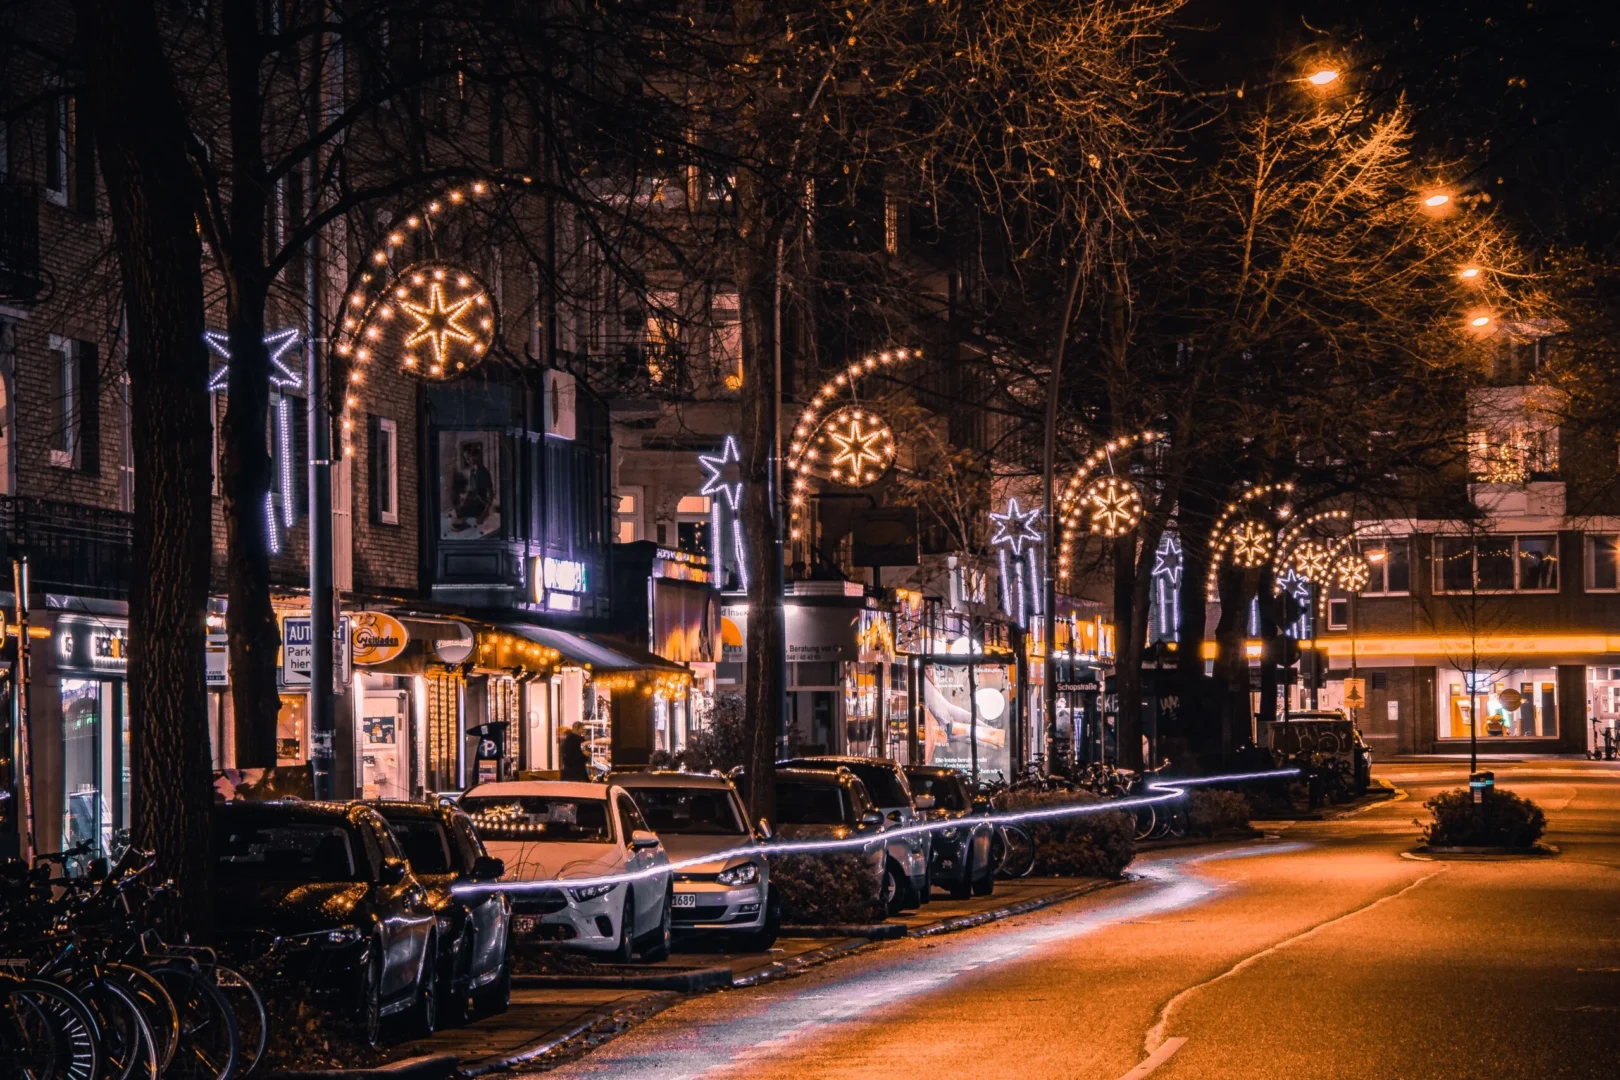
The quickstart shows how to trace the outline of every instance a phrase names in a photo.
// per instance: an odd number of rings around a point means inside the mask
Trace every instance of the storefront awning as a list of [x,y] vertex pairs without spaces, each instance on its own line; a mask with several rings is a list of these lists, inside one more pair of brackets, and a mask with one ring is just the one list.
[[505,631],[516,634],[536,643],[555,650],[567,660],[580,665],[589,665],[594,672],[662,671],[673,672],[687,672],[686,667],[621,642],[605,642],[589,636],[556,629],[523,624],[514,624],[501,627]]

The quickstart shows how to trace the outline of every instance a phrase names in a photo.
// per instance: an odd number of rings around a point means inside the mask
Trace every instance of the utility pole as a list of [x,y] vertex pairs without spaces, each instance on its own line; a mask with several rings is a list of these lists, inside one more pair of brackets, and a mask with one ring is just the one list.
[[[336,797],[334,770],[335,703],[334,699],[335,605],[332,565],[331,431],[321,309],[321,231],[312,229],[305,249],[306,351],[305,356],[308,426],[309,546],[311,651],[309,729],[313,786],[315,798],[327,801]],[[324,114],[324,34],[316,33],[311,42],[309,129],[312,144],[318,145]],[[306,206],[312,217],[319,203],[319,153],[306,166]]]
[[20,803],[20,857],[25,864],[30,863],[35,849],[35,825],[32,794],[29,693],[31,671],[29,609],[29,575],[27,558],[13,559],[14,594],[18,644],[14,688],[14,720],[13,729],[15,744],[12,754],[15,772],[14,790]]

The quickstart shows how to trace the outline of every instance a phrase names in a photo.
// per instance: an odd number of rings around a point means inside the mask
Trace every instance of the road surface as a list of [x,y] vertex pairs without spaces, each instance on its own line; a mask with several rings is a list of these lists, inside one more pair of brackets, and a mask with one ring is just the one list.
[[1620,1077],[1620,766],[1563,760],[1492,762],[1499,785],[1532,797],[1547,810],[1558,858],[1426,861],[1409,857],[1423,798],[1466,781],[1466,762],[1396,761],[1379,771],[1408,795],[1339,820],[1273,825],[1274,839],[1146,857],[1133,866],[1138,879],[1059,907],[958,935],[883,945],[785,982],[687,1000],[549,1076],[635,1078],[999,1077],[1185,1080],[1221,1078]]

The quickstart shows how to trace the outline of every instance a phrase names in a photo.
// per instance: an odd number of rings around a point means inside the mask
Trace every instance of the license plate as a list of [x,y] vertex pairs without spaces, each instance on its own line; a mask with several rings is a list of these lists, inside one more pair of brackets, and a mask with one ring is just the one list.
[[688,893],[684,894],[676,893],[673,898],[673,907],[678,908],[696,908],[698,898],[696,894]]
[[518,915],[513,917],[513,930],[520,935],[526,935],[534,933],[540,925],[541,920],[538,916],[528,915]]

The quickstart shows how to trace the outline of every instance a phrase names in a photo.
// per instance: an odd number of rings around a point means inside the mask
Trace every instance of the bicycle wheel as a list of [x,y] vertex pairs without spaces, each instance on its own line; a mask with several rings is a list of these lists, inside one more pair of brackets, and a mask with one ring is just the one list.
[[1000,826],[1003,837],[1005,855],[1000,870],[1002,876],[1010,878],[1020,878],[1028,876],[1033,870],[1036,857],[1035,845],[1032,834],[1021,826],[1013,825]]
[[1135,840],[1140,841],[1148,839],[1155,828],[1157,817],[1154,807],[1150,804],[1145,804],[1135,808]]
[[1319,753],[1330,756],[1336,755],[1340,748],[1340,740],[1338,734],[1332,731],[1322,732],[1315,742],[1315,750]]
[[68,988],[44,979],[25,979],[7,989],[10,1006],[22,1019],[21,1029],[30,1033],[31,1045],[40,1046],[47,1040],[54,1046],[48,1069],[40,1074],[38,1080],[106,1080],[106,1061],[101,1049],[100,1035],[90,1009]]
[[56,1074],[55,1064],[58,1052],[58,1040],[54,1026],[41,1008],[25,996],[14,993],[8,979],[6,984],[0,987],[0,1076],[22,1078],[26,1080],[48,1080]]
[[102,1053],[106,1063],[106,1080],[157,1080],[157,1055],[152,1035],[141,1008],[127,989],[109,980],[87,978],[74,987],[74,991],[90,1010],[100,1031]]
[[234,1080],[244,1080],[253,1073],[261,1059],[267,1044],[269,1022],[263,999],[253,984],[237,970],[216,964],[212,969],[215,984],[232,1006],[238,1025],[240,1041],[240,1058]]
[[179,1041],[180,1021],[175,1005],[160,981],[142,968],[126,964],[108,964],[104,970],[107,977],[120,980],[131,992],[142,1009],[153,1035],[160,1071],[166,1070],[172,1061]]
[[164,986],[180,1015],[180,1038],[174,1059],[165,1075],[176,1080],[230,1080],[240,1058],[240,1033],[231,1003],[194,963],[159,963],[148,969]]

